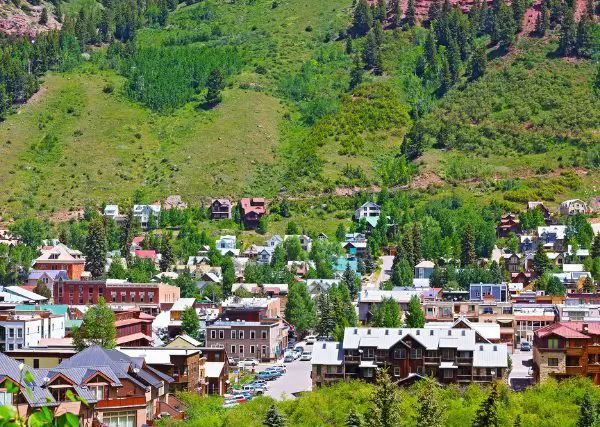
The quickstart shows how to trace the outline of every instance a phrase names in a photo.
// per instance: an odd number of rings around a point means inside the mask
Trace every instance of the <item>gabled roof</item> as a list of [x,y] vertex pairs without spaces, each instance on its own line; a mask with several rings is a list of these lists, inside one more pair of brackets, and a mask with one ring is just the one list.
[[311,363],[314,365],[342,365],[344,358],[344,350],[341,344],[337,342],[318,341],[313,345]]
[[[550,335],[555,335],[569,339],[586,339],[590,338],[590,335],[600,335],[600,322],[558,322],[539,329],[535,333],[535,335],[541,338]],[[587,328],[587,332],[584,333],[584,324]]]
[[70,249],[65,244],[59,243],[52,247],[47,250],[42,250],[42,254],[33,262],[36,263],[63,263],[67,262],[74,263],[85,263],[85,259],[80,251]]

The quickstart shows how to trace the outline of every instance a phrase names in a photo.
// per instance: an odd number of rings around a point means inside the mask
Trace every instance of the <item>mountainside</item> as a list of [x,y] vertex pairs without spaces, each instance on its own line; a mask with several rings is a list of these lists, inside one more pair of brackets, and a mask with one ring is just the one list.
[[26,36],[34,37],[39,33],[62,28],[61,24],[52,13],[48,13],[48,18],[46,23],[40,22],[44,7],[53,11],[53,6],[49,3],[43,2],[35,5],[31,3],[18,1],[18,7],[15,2],[2,0],[0,3],[0,33],[15,36]]
[[[585,54],[562,57],[562,26],[552,23],[543,38],[529,33],[528,22],[540,15],[538,4],[521,3],[520,11],[505,5],[494,13],[520,16],[524,28],[504,46],[500,27],[489,33],[490,20],[447,11],[449,34],[439,25],[411,28],[410,2],[401,2],[402,22],[395,18],[393,1],[387,4],[381,34],[375,24],[367,35],[358,34],[351,0],[263,0],[239,1],[208,0],[188,5],[156,2],[136,11],[139,29],[129,34],[127,3],[71,2],[60,6],[85,56],[67,55],[67,45],[61,42],[58,64],[43,76],[40,90],[24,104],[18,104],[0,125],[0,216],[36,212],[51,215],[56,211],[130,199],[135,192],[148,202],[174,193],[196,203],[207,197],[237,197],[241,195],[305,197],[324,193],[345,194],[349,188],[426,188],[430,183],[448,190],[455,186],[510,203],[532,194],[551,200],[557,196],[529,190],[541,176],[551,179],[566,170],[575,170],[581,184],[561,186],[557,194],[588,196],[590,182],[598,182],[600,102],[594,87],[597,83],[598,24],[590,24]],[[214,69],[220,70],[224,83],[220,101],[211,106],[205,99]],[[414,2],[416,21],[425,20],[435,2]],[[58,26],[52,13],[46,27]],[[480,59],[486,71],[473,72]],[[472,3],[460,2],[460,9],[468,10]],[[370,12],[377,17],[377,1]],[[376,50],[369,56],[372,41]],[[469,27],[470,36],[460,32]]]

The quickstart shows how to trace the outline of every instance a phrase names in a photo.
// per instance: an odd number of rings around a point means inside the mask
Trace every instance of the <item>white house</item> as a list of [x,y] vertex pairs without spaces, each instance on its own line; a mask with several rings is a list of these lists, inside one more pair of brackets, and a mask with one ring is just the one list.
[[362,206],[355,210],[354,219],[358,221],[364,217],[379,217],[381,209],[379,205],[373,202],[365,202]]
[[275,235],[268,240],[267,241],[267,246],[273,248],[277,246],[283,242],[283,240],[280,235]]
[[151,223],[150,221],[158,221],[159,215],[160,217],[161,206],[157,204],[150,205],[133,205],[133,214],[134,218],[138,219],[142,228],[147,229]]
[[104,210],[104,216],[108,217],[114,220],[119,214],[119,209],[118,205],[107,205]]
[[239,250],[236,246],[236,236],[232,235],[226,235],[220,237],[216,242],[216,248],[222,255],[231,254],[235,256],[239,255]]
[[565,201],[560,204],[560,215],[572,215],[578,213],[585,214],[588,210],[587,203],[579,199],[571,199]]
[[0,351],[7,351],[38,346],[42,338],[65,338],[65,316],[48,312],[13,311],[0,320]]

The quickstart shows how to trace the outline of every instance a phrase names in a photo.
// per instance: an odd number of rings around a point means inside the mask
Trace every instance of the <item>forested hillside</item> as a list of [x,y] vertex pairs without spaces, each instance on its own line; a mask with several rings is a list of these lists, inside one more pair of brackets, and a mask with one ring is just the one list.
[[[306,197],[330,191],[342,194],[346,187],[424,188],[441,184],[443,191],[457,185],[471,193],[516,204],[531,196],[554,200],[558,195],[587,195],[588,183],[597,181],[600,161],[599,31],[597,1],[547,0],[533,4],[526,1],[459,4],[432,1],[272,0],[134,1],[57,0],[48,6],[49,19],[60,23],[60,28],[31,37],[8,36],[0,39],[4,59],[0,67],[0,183],[0,215],[40,211],[50,215],[57,210],[130,199],[135,192],[148,201],[174,193],[191,199],[248,194],[271,197],[281,194]],[[559,178],[567,169],[575,171],[576,180]],[[538,180],[554,185],[553,189],[541,188]]]

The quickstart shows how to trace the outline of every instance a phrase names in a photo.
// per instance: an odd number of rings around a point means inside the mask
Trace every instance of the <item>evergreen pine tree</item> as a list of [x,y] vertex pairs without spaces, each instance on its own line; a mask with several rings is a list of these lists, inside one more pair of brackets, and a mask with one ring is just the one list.
[[369,425],[375,427],[394,427],[398,425],[400,412],[398,408],[399,403],[398,390],[396,385],[392,383],[391,378],[388,372],[388,367],[384,366],[383,368],[376,371],[376,377],[375,388],[371,399],[372,407],[372,411]]
[[406,15],[406,19],[407,25],[411,28],[415,26],[416,24],[416,15],[415,4],[414,0],[408,0]]
[[443,401],[440,400],[436,391],[426,387],[420,395],[417,417],[417,427],[442,427],[445,425],[446,415],[446,407]]
[[401,2],[399,1],[395,1],[392,10],[393,16],[392,20],[393,26],[394,28],[398,28],[401,26],[402,18],[402,13]]
[[349,56],[350,55],[353,53],[353,46],[352,39],[351,37],[347,37],[346,40],[346,52]]
[[359,1],[354,11],[353,22],[353,27],[354,33],[358,36],[362,36],[368,33],[372,27],[373,23],[373,18],[367,0],[359,0]]
[[564,56],[570,56],[574,54],[576,50],[576,31],[575,24],[573,16],[573,10],[569,8],[565,11],[564,19],[561,25],[561,30],[559,44],[560,53]]
[[500,399],[498,387],[498,382],[495,382],[491,387],[491,389],[486,399],[482,403],[478,409],[474,420],[471,427],[495,427],[499,426],[498,407]]
[[462,238],[461,245],[461,267],[465,267],[474,265],[476,260],[475,245],[475,237],[473,227],[470,223],[465,228]]
[[592,258],[596,258],[600,257],[600,233],[595,235],[593,241],[590,254]]
[[596,406],[590,393],[586,391],[580,406],[580,413],[579,418],[577,422],[577,427],[590,427],[594,426],[597,419],[598,418]]
[[345,427],[362,427],[363,423],[362,419],[354,407],[352,407],[349,412],[344,424]]
[[487,62],[487,55],[485,45],[481,45],[476,47],[470,61],[469,68],[469,77],[471,80],[475,80],[483,76],[485,73]]
[[376,22],[373,27],[373,31],[377,45],[380,47],[382,44],[384,40],[384,33],[382,24],[380,22]]
[[42,12],[39,20],[39,24],[44,25],[46,25],[48,22],[48,12],[45,6],[42,10]]
[[355,299],[358,294],[359,290],[359,284],[357,284],[357,280],[356,273],[352,269],[348,263],[345,270],[343,274],[342,281],[346,286],[350,294],[351,299]]
[[121,254],[125,256],[128,265],[131,265],[131,254],[130,250],[133,240],[136,227],[135,226],[135,219],[133,215],[133,210],[129,208],[126,218],[122,231],[121,236]]
[[542,244],[538,244],[533,258],[534,270],[537,276],[542,276],[545,272],[551,268],[551,262],[548,257],[544,249]]
[[387,13],[385,0],[377,0],[377,6],[376,4],[374,19],[378,20],[381,23],[385,22],[385,21],[387,17]]
[[168,271],[174,263],[173,247],[169,236],[165,235],[163,239],[161,253],[161,259],[159,265],[162,272]]
[[434,21],[438,19],[441,13],[441,6],[439,0],[434,0],[430,5],[428,11],[428,20],[431,24]]
[[526,5],[524,0],[512,0],[511,5],[512,13],[515,24],[517,31],[521,31],[522,27],[522,23],[524,15],[526,9]]
[[408,160],[413,160],[417,158],[422,155],[424,148],[424,142],[425,132],[421,121],[416,121],[413,125],[411,129],[405,136],[401,149],[402,154],[404,154]]
[[225,88],[225,83],[224,78],[220,70],[216,69],[213,69],[208,76],[206,85],[207,87],[206,99],[205,100],[207,105],[211,107],[215,106],[221,102],[221,91]]
[[381,74],[382,71],[381,64],[380,48],[375,36],[374,31],[369,31],[364,46],[362,54],[362,58],[366,69],[372,69],[374,74]]
[[579,57],[591,57],[594,42],[593,35],[593,24],[591,24],[589,18],[585,14],[580,20],[577,27],[576,44],[576,52]]
[[263,425],[267,427],[285,427],[286,423],[285,417],[280,413],[274,403],[269,408],[263,421]]
[[104,225],[101,219],[94,219],[89,224],[85,250],[86,258],[86,262],[85,266],[86,270],[90,272],[93,278],[99,278],[103,276],[105,272],[104,268],[106,263],[107,246],[106,235]]
[[427,62],[427,66],[432,70],[435,70],[436,66],[436,54],[437,48],[434,31],[430,30],[427,35],[424,48],[424,54]]
[[450,68],[447,55],[444,55],[443,64],[441,72],[440,82],[441,82],[439,90],[440,94],[443,95],[448,92],[448,91],[452,86],[453,82],[452,81],[452,77],[450,72]]
[[416,222],[413,226],[412,233],[413,255],[413,266],[417,265],[422,259],[422,243],[421,232],[418,224]]
[[406,260],[409,264],[411,269],[414,268],[414,262],[415,256],[414,251],[413,236],[411,232],[407,232],[402,236],[401,247],[401,257]]

